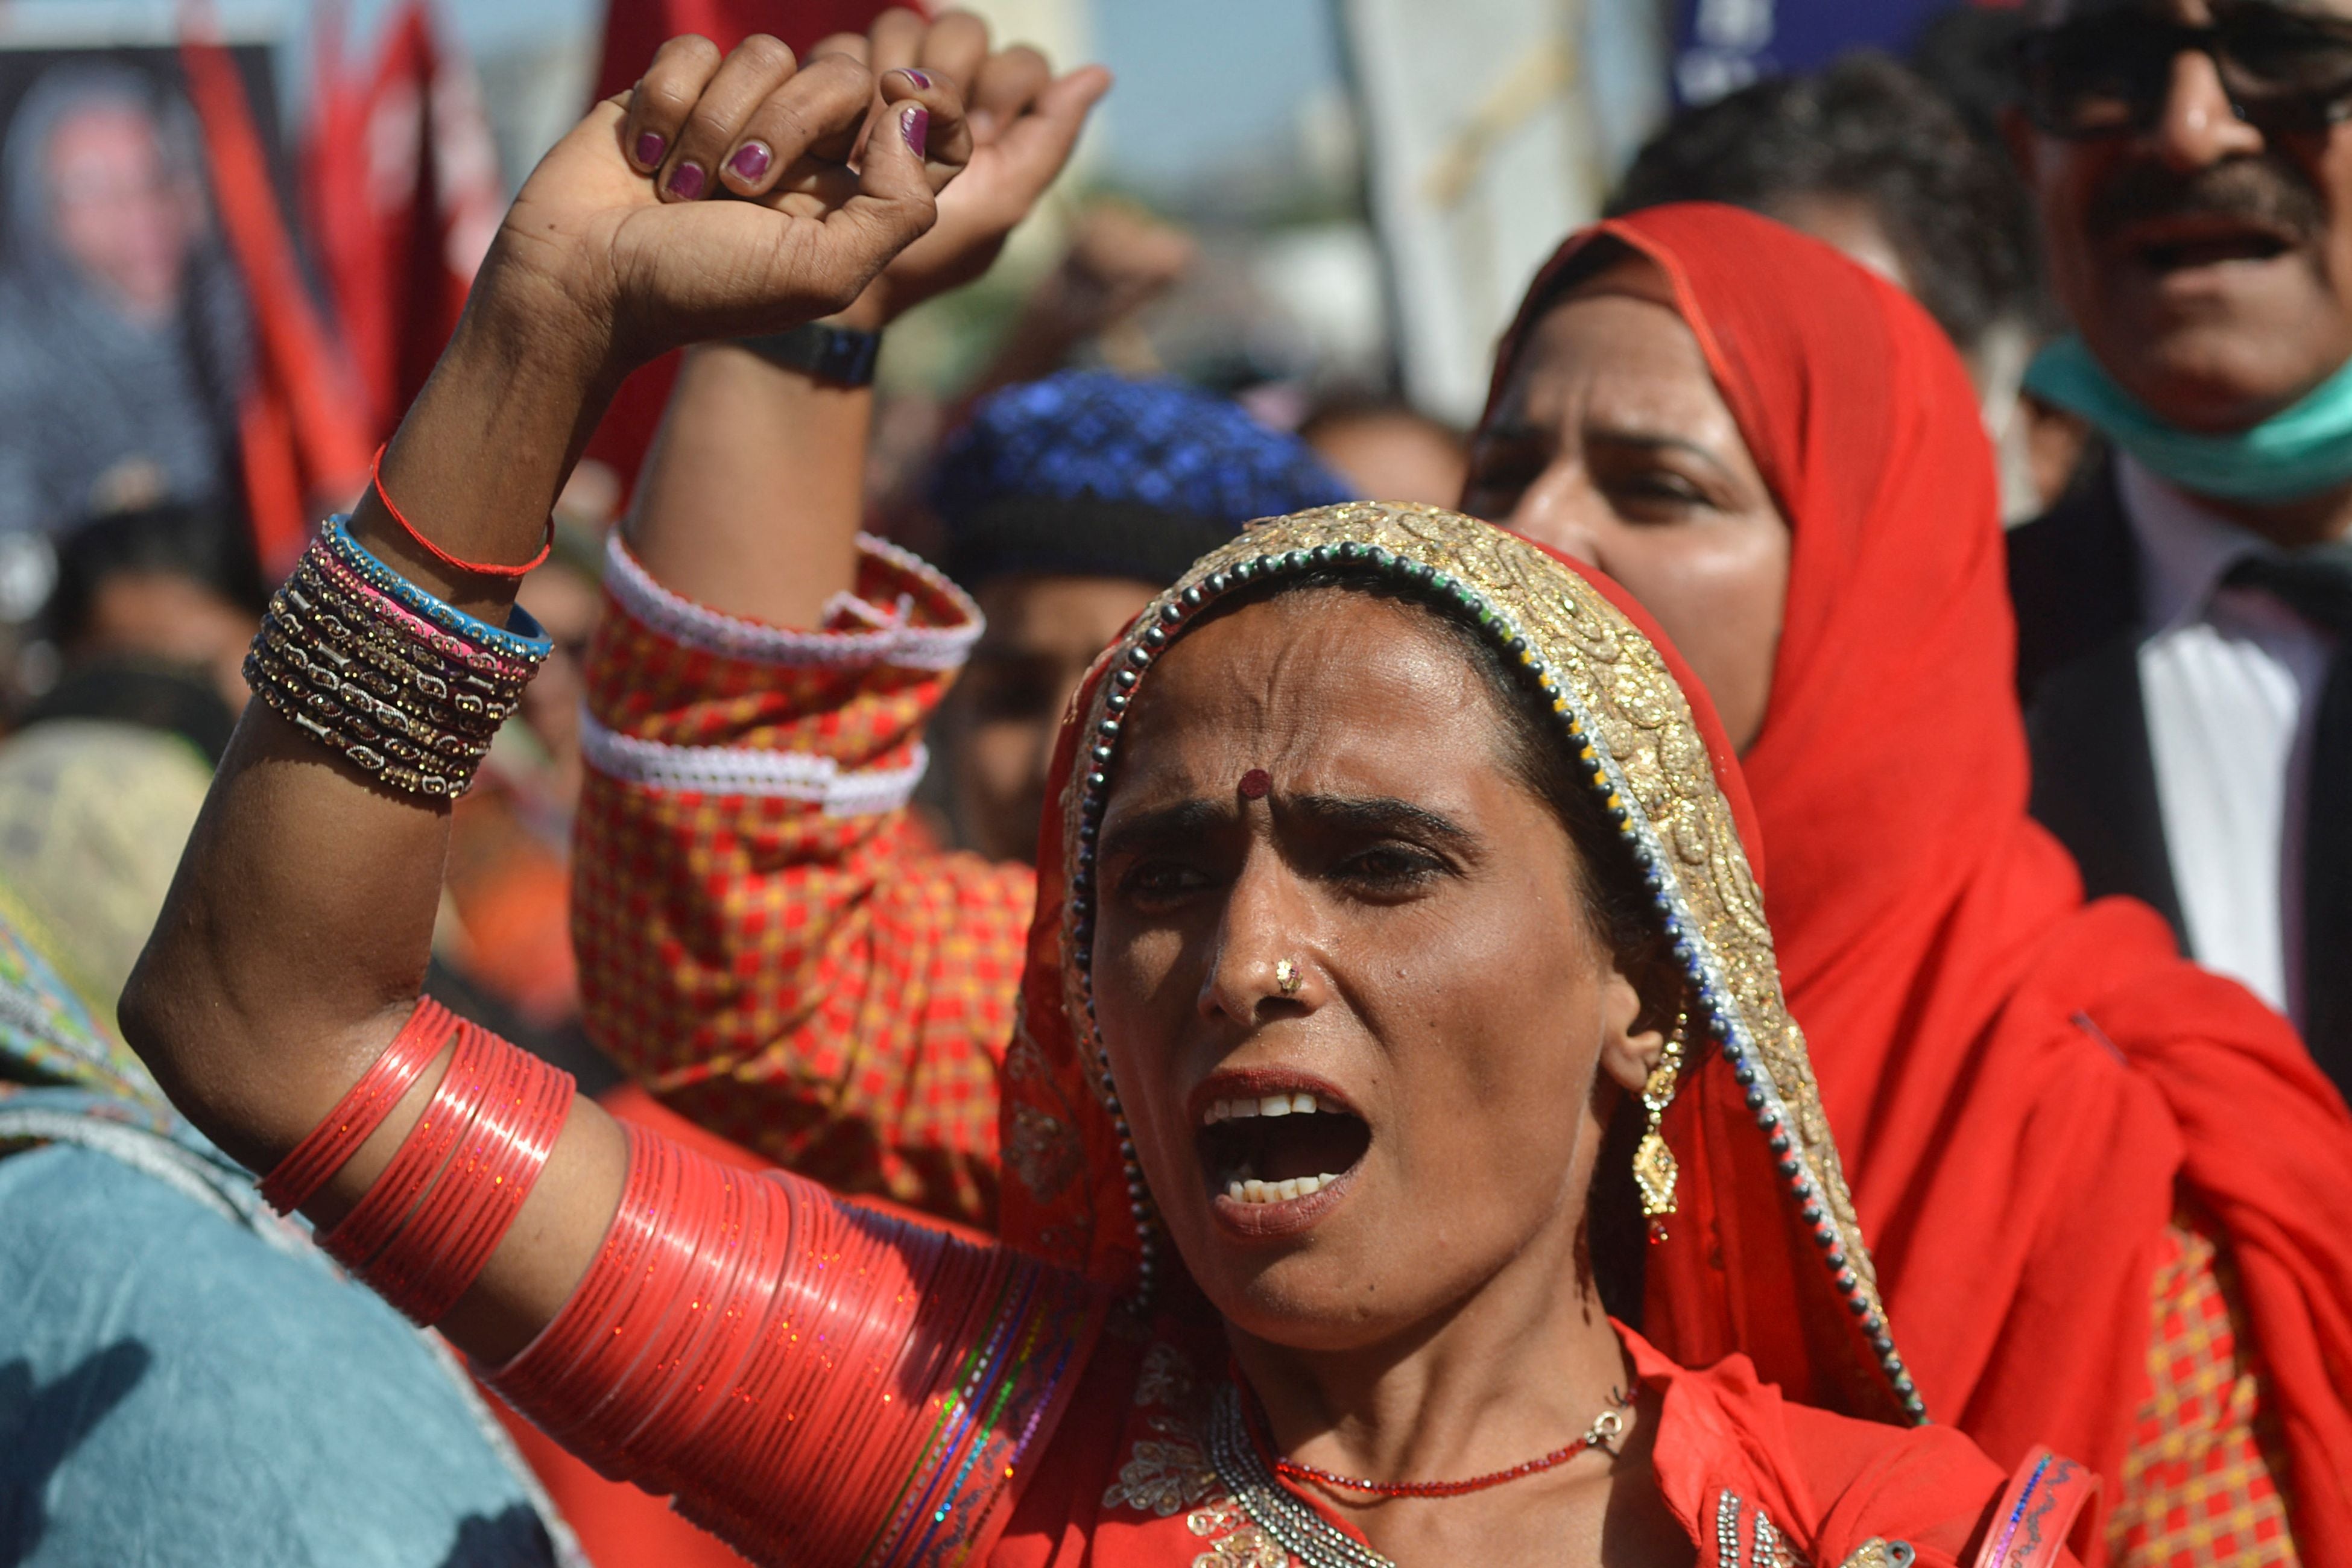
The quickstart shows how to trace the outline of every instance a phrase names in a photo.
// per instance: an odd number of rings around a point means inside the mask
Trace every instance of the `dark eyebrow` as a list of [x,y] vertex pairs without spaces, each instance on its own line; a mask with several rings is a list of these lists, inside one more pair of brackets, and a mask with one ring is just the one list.
[[1524,419],[1499,419],[1486,425],[1474,434],[1477,445],[1526,442],[1539,440],[1547,434],[1539,426]]
[[1212,830],[1234,820],[1232,808],[1205,799],[1192,799],[1139,812],[1119,820],[1105,837],[1101,853],[1106,858],[1196,840]]
[[1280,801],[1280,805],[1328,826],[1359,833],[1393,832],[1404,828],[1465,852],[1479,843],[1476,834],[1440,813],[1392,797],[1367,797],[1308,795]]
[[[1277,800],[1279,808],[1309,818],[1319,825],[1358,834],[1411,831],[1465,853],[1478,846],[1477,835],[1444,815],[1398,798],[1306,795]],[[1101,853],[1106,858],[1192,841],[1234,819],[1230,808],[1206,799],[1193,799],[1139,812],[1117,822],[1105,836]]]
[[1697,458],[1719,470],[1726,470],[1726,466],[1720,456],[1700,444],[1665,432],[1603,425],[1588,430],[1587,439],[1651,450],[1675,450]]
[[[1722,457],[1700,444],[1667,432],[1617,426],[1599,426],[1589,428],[1585,439],[1622,447],[1630,447],[1650,451],[1671,450],[1684,452],[1720,470],[1728,471]],[[1497,423],[1487,426],[1475,438],[1478,447],[1541,442],[1549,433],[1530,422]]]

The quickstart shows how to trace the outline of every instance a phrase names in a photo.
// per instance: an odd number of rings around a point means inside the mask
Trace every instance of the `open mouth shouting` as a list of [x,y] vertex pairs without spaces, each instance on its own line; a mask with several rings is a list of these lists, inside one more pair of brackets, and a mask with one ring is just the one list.
[[1302,1074],[1261,1069],[1220,1071],[1192,1096],[1198,1163],[1218,1219],[1230,1229],[1253,1237],[1286,1234],[1307,1227],[1338,1205],[1371,1143],[1371,1129],[1333,1085]]

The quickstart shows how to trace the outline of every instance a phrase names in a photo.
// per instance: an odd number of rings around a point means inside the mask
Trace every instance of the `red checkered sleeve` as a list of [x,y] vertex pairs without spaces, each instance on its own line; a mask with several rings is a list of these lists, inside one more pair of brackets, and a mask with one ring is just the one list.
[[856,593],[835,597],[821,632],[794,632],[718,615],[657,585],[615,538],[608,554],[606,612],[590,656],[584,745],[589,765],[577,830],[572,916],[586,1024],[593,1041],[666,1104],[696,1121],[844,1192],[874,1193],[950,1217],[992,1226],[998,1181],[997,1074],[1011,1034],[1034,885],[1031,869],[931,849],[906,809],[926,760],[920,732],[980,630],[977,606],[911,553],[864,539]]

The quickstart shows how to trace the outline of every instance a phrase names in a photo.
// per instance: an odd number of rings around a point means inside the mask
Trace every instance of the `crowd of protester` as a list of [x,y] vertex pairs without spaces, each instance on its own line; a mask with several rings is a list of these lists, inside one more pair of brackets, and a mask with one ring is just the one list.
[[[0,144],[0,1559],[28,1563],[1430,1563],[2352,1564],[2352,9],[2334,0],[2042,0],[1947,16],[1906,61],[1873,52],[1756,83],[1667,122],[1527,288],[1470,431],[1360,385],[1253,397],[1123,371],[1139,321],[1198,260],[1181,229],[1119,203],[1083,215],[958,396],[892,408],[874,368],[893,321],[980,279],[1061,174],[1109,77],[1055,65],[967,16],[895,13],[809,50],[673,39],[524,182],[450,345],[353,500],[295,562],[273,559],[239,489],[248,309],[206,224],[188,112],[141,71],[77,64],[35,87]],[[578,463],[626,373],[684,350],[640,469]]]

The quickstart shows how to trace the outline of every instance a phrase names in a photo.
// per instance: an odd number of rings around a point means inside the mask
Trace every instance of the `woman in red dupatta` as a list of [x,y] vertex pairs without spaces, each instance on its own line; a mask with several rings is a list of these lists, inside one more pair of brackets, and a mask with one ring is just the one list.
[[[1743,837],[1748,811],[1719,728],[1664,638],[1615,587],[1486,525],[1436,510],[1360,503],[1264,522],[1195,566],[1096,666],[1063,730],[1005,1115],[1034,1153],[1009,1180],[1003,1243],[959,1240],[848,1205],[802,1177],[730,1171],[636,1129],[617,1173],[579,1147],[616,1135],[594,1103],[579,1100],[510,1238],[442,1325],[516,1405],[610,1476],[643,1483],[762,1563],[988,1563],[1009,1568],[1386,1568],[1356,1510],[1276,1467],[1281,1408],[1250,1373],[1285,1359],[1206,1299],[1250,1295],[1230,1247],[1200,1249],[1171,1183],[1149,1183],[1156,1073],[1095,1016],[1131,1014],[1118,979],[1153,942],[1116,923],[1122,793],[1167,780],[1145,725],[1199,709],[1199,681],[1150,710],[1154,679],[1175,683],[1188,635],[1297,663],[1279,616],[1290,586],[1363,656],[1424,636],[1471,668],[1462,698],[1508,687],[1570,765],[1565,843],[1579,847],[1612,934],[1641,951],[1639,1015],[1683,1008],[1692,1020],[1664,1131],[1675,1202],[1658,1238],[1645,1242],[1630,1154],[1643,1103],[1569,1057],[1582,1094],[1486,1089],[1587,1130],[1537,1158],[1564,1164],[1558,1292],[1608,1344],[1626,1436],[1597,1421],[1551,1482],[1592,1498],[1592,1537],[1514,1542],[1529,1557],[1756,1568],[2054,1564],[2087,1478],[2047,1454],[2010,1479],[1951,1428],[1927,1426],[1886,1318],[1797,1030],[1783,1007]],[[306,1033],[368,947],[320,924],[375,931],[430,881],[435,857],[374,852],[387,804],[359,779],[312,765],[257,711],[231,754],[129,1007],[143,1051],[218,1136],[267,1166],[289,1142],[258,1101],[350,1083],[349,1058],[311,1047]],[[1342,936],[1296,924],[1295,883],[1223,893],[1212,989],[1251,1019],[1189,1103],[1223,1105],[1295,1070],[1297,1026],[1356,981]],[[215,1006],[162,1003],[158,976],[218,973],[235,989],[273,971],[289,913],[304,923],[321,994],[285,999],[299,1023],[211,1025]],[[1342,726],[1228,784],[1240,811],[1317,811],[1319,792],[1361,782]],[[339,898],[246,905],[242,922],[200,918],[257,869],[280,890],[321,877],[300,847],[327,821],[373,877]],[[1325,1058],[1314,1121],[1342,1093],[1365,1110],[1368,1132],[1336,1180],[1359,1180],[1396,1127],[1380,1083]],[[1538,994],[1575,950],[1574,915],[1535,921],[1472,986],[1517,973]],[[600,1350],[689,1296],[708,1328],[651,1362]],[[638,1291],[646,1244],[707,1258],[710,1289]],[[1398,1226],[1408,1267],[1450,1268],[1444,1217],[1425,1208]],[[316,1200],[329,1242],[386,1168],[389,1152]],[[1495,1047],[1450,1013],[1418,1049],[1475,1058]],[[1390,706],[1374,750],[1409,750],[1429,706]],[[1306,1233],[1316,1194],[1230,1205]],[[271,1056],[268,1096],[216,1064],[230,1045]],[[1546,1484],[1537,1459],[1440,1490]],[[1538,1387],[1592,1371],[1513,1360],[1503,1376]],[[1258,1332],[1319,1331],[1280,1308],[1254,1301]],[[1600,1324],[1601,1278],[1643,1326]],[[697,1235],[692,1215],[717,1206],[754,1217]],[[425,1004],[399,1032],[446,1030]],[[256,813],[255,773],[274,773],[271,805]],[[1177,833],[1196,843],[1218,833],[1186,813]],[[1449,773],[1483,773],[1475,741]],[[1475,1314],[1485,1283],[1443,1315]],[[1444,995],[1444,974],[1402,994]],[[1199,1256],[1223,1277],[1196,1284]]]
[[[961,105],[945,75],[793,60],[754,41],[721,67],[697,39],[665,50],[637,94],[605,103],[541,163],[484,267],[463,324],[352,518],[330,522],[277,599],[247,668],[257,684],[121,1010],[127,1032],[181,1107],[355,1274],[470,1353],[510,1402],[610,1476],[634,1479],[762,1562],[1386,1567],[1373,1542],[1421,1561],[1898,1565],[2057,1562],[2080,1467],[2045,1454],[2009,1481],[1962,1436],[1922,1422],[1763,923],[1737,764],[1664,639],[1611,586],[1483,523],[1429,509],[1349,505],[1264,522],[1198,563],[1097,661],[1063,727],[1004,1116],[1022,1159],[998,1243],[963,1239],[847,1205],[805,1177],[731,1170],[609,1117],[552,1069],[416,997],[464,769],[457,691],[511,700],[549,645],[510,599],[581,433],[629,363],[682,337],[802,323],[835,309],[926,225],[925,124],[954,173]],[[704,157],[763,127],[779,166],[852,144],[879,91],[887,104],[848,190],[717,207],[654,177],[666,147]]]
[[[1930,1407],[2010,1463],[2034,1441],[2053,1442],[2100,1471],[2117,1512],[2106,1541],[2131,1562],[2352,1561],[2352,1242],[2331,1209],[2352,1187],[2352,1121],[2287,1025],[2237,985],[2183,961],[2158,917],[2124,899],[2085,905],[2074,865],[2026,813],[2029,758],[2011,686],[2012,642],[1992,468],[1961,366],[1930,320],[1898,290],[1808,237],[1732,208],[1692,204],[1644,211],[1571,237],[1533,286],[1498,356],[1487,426],[1511,426],[1541,372],[1538,331],[1556,308],[1631,258],[1686,325],[1791,538],[1777,652],[1757,734],[1741,759],[1772,870],[1767,900],[1791,1010],[1806,1029],[1887,1296]],[[1527,479],[1482,488],[1474,464],[1473,506],[1612,571],[1675,631],[1670,551],[1654,535],[1637,566],[1626,535],[1545,514]],[[2294,1539],[2284,1541],[2274,1483],[2284,1485]]]

